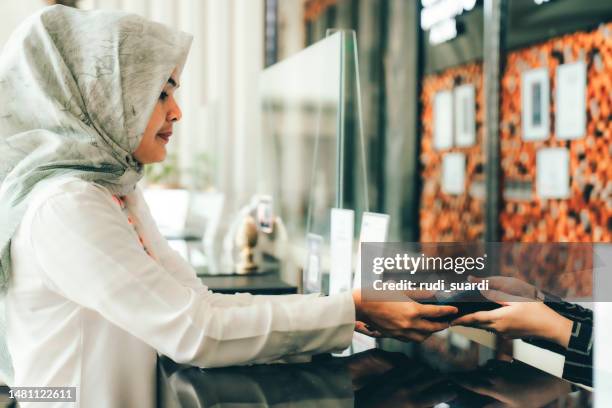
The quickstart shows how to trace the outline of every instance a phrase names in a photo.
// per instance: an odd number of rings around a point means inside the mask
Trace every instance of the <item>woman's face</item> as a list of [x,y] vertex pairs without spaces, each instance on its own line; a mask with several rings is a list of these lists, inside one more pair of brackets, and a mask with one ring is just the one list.
[[164,161],[167,153],[166,146],[172,134],[173,123],[181,119],[182,113],[174,97],[174,92],[179,86],[175,70],[172,74],[159,97],[139,145],[133,153],[134,158],[142,164],[145,164]]

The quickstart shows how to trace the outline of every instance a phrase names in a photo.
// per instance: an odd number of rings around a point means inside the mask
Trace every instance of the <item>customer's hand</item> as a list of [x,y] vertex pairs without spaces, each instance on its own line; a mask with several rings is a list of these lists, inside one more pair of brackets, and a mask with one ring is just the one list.
[[434,322],[426,319],[437,318],[458,313],[457,307],[449,306],[423,305],[408,298],[403,302],[370,302],[361,300],[361,290],[357,289],[352,292],[356,310],[356,321],[364,323],[370,332],[378,332],[381,336],[394,338],[404,341],[422,341],[429,337],[432,333],[446,329],[450,325],[445,322]]
[[495,332],[510,338],[537,337],[554,342],[564,347],[568,345],[573,325],[572,321],[559,314],[541,302],[529,301],[508,295],[498,291],[490,290],[481,292],[490,300],[502,305],[503,307],[489,311],[480,311],[463,316],[452,321],[451,325],[461,325],[479,328]]

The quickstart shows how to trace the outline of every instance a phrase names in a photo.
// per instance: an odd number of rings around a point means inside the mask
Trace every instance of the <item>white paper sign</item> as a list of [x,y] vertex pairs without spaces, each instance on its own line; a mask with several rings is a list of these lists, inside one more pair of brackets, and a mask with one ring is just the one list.
[[453,95],[451,91],[440,91],[434,97],[434,147],[439,150],[452,147],[453,139],[453,112],[452,107]]
[[[361,278],[361,243],[366,242],[386,242],[387,238],[390,216],[386,214],[364,212],[362,216],[359,244],[358,255],[356,263],[356,269],[353,287],[360,288]],[[352,347],[353,345],[353,352],[356,353],[377,347],[376,346],[376,339],[360,333],[354,333]]]
[[444,156],[442,166],[442,178],[441,185],[443,193],[454,195],[459,195],[464,193],[465,189],[465,176],[466,158],[463,153],[449,153]]
[[456,145],[463,147],[471,146],[475,144],[475,89],[473,84],[467,84],[456,87],[454,91],[454,116]]
[[355,288],[360,288],[361,278],[361,243],[366,242],[386,242],[387,239],[390,216],[386,214],[368,212],[364,212],[362,216],[362,221],[361,226],[357,260],[356,261],[355,276],[353,286]]
[[347,291],[351,288],[353,248],[354,224],[354,210],[331,208],[331,215],[330,250],[331,253],[330,284],[329,294],[334,294]]
[[536,162],[536,190],[538,197],[546,199],[562,199],[569,198],[570,194],[570,186],[569,165],[570,159],[569,154],[569,150],[565,148],[544,148],[537,151]]
[[577,139],[583,137],[586,132],[586,66],[584,61],[565,64],[557,66],[556,77],[557,82],[556,89],[556,102],[555,129],[556,137],[560,139]]
[[324,240],[322,236],[310,233],[307,236],[308,251],[305,263],[303,285],[307,292],[314,293],[321,292],[321,281],[322,255]]
[[547,67],[523,72],[521,81],[522,133],[523,140],[529,141],[544,140],[548,137],[550,129],[549,116],[550,116],[549,99],[549,80]]

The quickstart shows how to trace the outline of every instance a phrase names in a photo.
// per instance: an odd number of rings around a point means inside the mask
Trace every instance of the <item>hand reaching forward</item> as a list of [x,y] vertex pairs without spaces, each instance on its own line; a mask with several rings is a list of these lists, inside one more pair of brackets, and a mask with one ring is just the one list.
[[452,321],[451,325],[460,325],[480,328],[498,333],[510,338],[536,337],[552,341],[564,347],[568,346],[572,328],[572,321],[559,314],[542,302],[534,301],[493,290],[481,291],[488,299],[504,307],[489,311],[480,311],[466,315]]
[[352,292],[355,304],[357,324],[359,331],[378,337],[390,337],[404,341],[414,341],[421,342],[428,338],[432,333],[448,328],[449,324],[445,322],[433,322],[427,318],[437,318],[458,313],[457,307],[449,306],[423,305],[408,298],[403,302],[362,301],[361,296],[361,291],[357,289]]

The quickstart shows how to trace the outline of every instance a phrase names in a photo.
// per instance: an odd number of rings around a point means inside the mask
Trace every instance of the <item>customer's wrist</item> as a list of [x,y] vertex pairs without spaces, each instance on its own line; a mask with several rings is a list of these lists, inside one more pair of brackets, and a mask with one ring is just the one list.
[[573,326],[574,322],[564,316],[559,315],[560,317],[560,322],[557,334],[557,343],[566,349],[568,347],[571,336]]
[[554,317],[547,319],[546,329],[542,336],[543,337],[567,349],[569,342],[573,326],[573,321],[553,311]]

